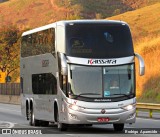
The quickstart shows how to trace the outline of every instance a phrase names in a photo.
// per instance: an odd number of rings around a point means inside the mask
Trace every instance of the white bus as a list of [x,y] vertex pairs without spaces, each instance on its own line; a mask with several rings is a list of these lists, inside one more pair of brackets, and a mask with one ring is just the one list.
[[22,34],[20,66],[21,73],[21,88],[22,92],[21,97],[21,107],[22,113],[29,121],[30,125],[36,126],[43,125],[47,126],[51,122],[57,124],[59,130],[66,130],[69,125],[80,124],[80,125],[107,124],[113,124],[114,130],[117,131],[123,131],[125,123],[134,123],[136,118],[136,112],[135,67],[135,57],[137,57],[139,61],[140,75],[144,75],[144,62],[142,58],[139,54],[135,54],[134,52],[130,30],[127,23],[120,21],[98,20],[73,20],[69,21],[61,21],[31,30],[27,31]]

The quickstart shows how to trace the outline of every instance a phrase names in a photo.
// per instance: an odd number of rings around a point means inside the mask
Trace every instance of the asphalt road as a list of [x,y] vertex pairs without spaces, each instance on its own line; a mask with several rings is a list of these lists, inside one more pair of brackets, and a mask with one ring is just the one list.
[[[53,124],[52,125],[51,123],[49,127],[40,127],[34,128],[36,127],[29,126],[28,121],[26,121],[24,117],[21,114],[20,106],[18,105],[4,104],[0,104],[0,127],[1,129],[6,128],[21,128],[40,129],[41,131],[41,128],[48,133],[51,133],[49,134],[41,135],[45,137],[47,137],[51,136],[66,137],[91,137],[95,136],[98,137],[104,137],[102,136],[109,137],[120,137],[122,136],[131,137],[136,135],[134,134],[125,134],[115,133],[113,129],[112,125],[108,124],[100,125],[94,125],[91,127],[70,127],[67,131],[63,132],[58,131],[57,127]],[[143,131],[144,131],[144,128],[152,128],[153,130],[157,128],[159,128],[159,132],[160,130],[160,124],[159,113],[155,113],[156,119],[153,119],[138,117],[135,124],[130,125],[128,124],[125,125],[125,132],[129,133],[136,133],[138,128]],[[136,136],[141,136],[148,137],[152,136],[156,137],[160,136],[160,134],[137,134]],[[148,115],[147,112],[140,112],[141,117],[142,116],[144,115],[145,117]],[[1,136],[11,136],[9,135],[0,135]],[[27,135],[31,137],[35,135]]]

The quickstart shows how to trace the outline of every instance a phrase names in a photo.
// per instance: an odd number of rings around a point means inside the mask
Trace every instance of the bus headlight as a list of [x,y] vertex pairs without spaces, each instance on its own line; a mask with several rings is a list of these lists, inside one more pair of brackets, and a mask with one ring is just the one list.
[[129,105],[124,107],[123,108],[123,109],[128,110],[132,110],[133,109],[135,105]]
[[69,108],[77,111],[78,109],[79,111],[79,107],[76,105],[69,105]]
[[84,109],[84,108],[78,106],[74,104],[71,104],[70,106],[69,104],[69,108],[76,111]]

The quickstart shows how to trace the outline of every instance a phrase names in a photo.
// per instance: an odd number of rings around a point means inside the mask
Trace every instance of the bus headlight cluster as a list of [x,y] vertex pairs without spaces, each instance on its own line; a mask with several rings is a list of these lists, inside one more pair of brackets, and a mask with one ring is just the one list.
[[126,110],[131,110],[136,106],[133,104],[131,105],[129,105],[122,108]]
[[69,105],[69,108],[76,111],[85,109],[82,107],[80,107],[74,104],[70,104],[72,105]]

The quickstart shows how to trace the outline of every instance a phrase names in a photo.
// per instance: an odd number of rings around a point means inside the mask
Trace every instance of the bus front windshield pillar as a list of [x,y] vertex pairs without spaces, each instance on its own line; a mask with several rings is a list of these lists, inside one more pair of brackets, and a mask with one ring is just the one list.
[[66,76],[68,72],[67,67],[67,63],[65,55],[63,53],[59,53],[60,60],[61,70],[61,74],[65,76]]

